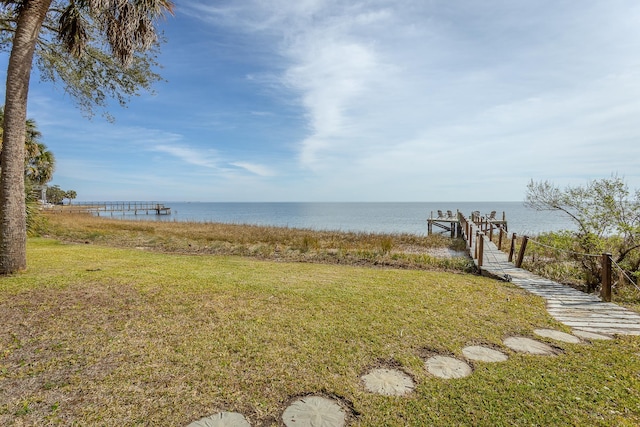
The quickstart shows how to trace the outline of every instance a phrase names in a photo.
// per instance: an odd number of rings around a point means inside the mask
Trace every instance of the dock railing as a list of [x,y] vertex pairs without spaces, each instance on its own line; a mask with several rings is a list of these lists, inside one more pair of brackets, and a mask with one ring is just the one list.
[[[608,302],[612,301],[613,290],[623,291],[619,289],[628,284],[629,285],[624,292],[640,292],[640,287],[634,279],[619,265],[615,261],[610,253],[594,254],[584,254],[551,247],[526,235],[522,236],[512,233],[508,241],[507,224],[504,212],[501,220],[488,220],[477,211],[473,211],[468,219],[464,214],[458,212],[458,221],[461,231],[461,237],[465,239],[469,253],[481,271],[484,264],[491,262],[494,257],[493,252],[497,249],[508,256],[507,261],[517,268],[528,268],[525,259],[530,257],[535,261],[536,251],[527,249],[532,245],[542,246],[555,252],[567,252],[569,256],[577,257],[581,259],[588,258],[599,265],[600,275],[599,295],[603,301]],[[545,257],[538,253],[538,258]],[[558,280],[551,277],[547,279]],[[493,246],[488,248],[489,243]]]
[[[624,269],[613,260],[611,253],[593,254],[579,253],[551,247],[532,238],[526,235],[518,237],[516,233],[512,233],[508,253],[508,261],[513,263],[516,268],[522,268],[529,248],[532,244],[544,247],[555,252],[562,253],[564,252],[574,257],[583,258],[589,258],[599,265],[600,274],[599,279],[600,286],[599,291],[596,289],[602,301],[607,302],[611,302],[613,297],[613,290],[620,287],[625,283],[631,286],[630,290],[640,292],[640,288],[636,282],[626,273]],[[535,254],[530,255],[535,257]]]
[[144,202],[132,201],[128,202],[78,202],[71,205],[56,205],[47,209],[53,212],[70,213],[90,213],[99,216],[106,214],[110,215],[132,213],[135,215],[142,214],[146,214],[167,215],[171,213],[170,207],[165,206],[163,203],[155,202]]

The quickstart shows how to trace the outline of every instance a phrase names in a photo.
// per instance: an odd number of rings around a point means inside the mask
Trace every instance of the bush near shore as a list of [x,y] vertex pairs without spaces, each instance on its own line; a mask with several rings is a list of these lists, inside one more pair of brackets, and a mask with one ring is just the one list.
[[308,262],[463,272],[475,272],[475,266],[469,257],[464,256],[465,242],[461,239],[453,239],[440,235],[421,236],[409,234],[385,234],[346,232],[235,224],[188,222],[169,222],[132,220],[97,217],[86,214],[45,214],[47,223],[39,228],[40,235],[68,242],[135,248],[168,253],[230,255],[247,256],[271,260]]

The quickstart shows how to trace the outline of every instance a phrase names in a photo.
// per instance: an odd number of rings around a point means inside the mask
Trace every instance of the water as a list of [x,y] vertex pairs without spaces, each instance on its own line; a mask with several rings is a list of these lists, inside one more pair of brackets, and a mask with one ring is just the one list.
[[498,212],[496,216],[499,220],[505,211],[509,231],[521,234],[538,234],[542,232],[572,229],[574,225],[565,217],[555,212],[540,212],[524,207],[523,202],[440,202],[382,203],[204,203],[164,202],[171,210],[171,215],[124,215],[114,214],[114,217],[122,217],[129,219],[160,221],[177,221],[214,222],[279,226],[320,230],[331,230],[382,233],[407,233],[425,236],[427,232],[427,220],[433,212],[435,218],[438,210],[455,212],[459,210],[468,217],[474,210],[480,211],[482,215],[487,215],[494,210]]

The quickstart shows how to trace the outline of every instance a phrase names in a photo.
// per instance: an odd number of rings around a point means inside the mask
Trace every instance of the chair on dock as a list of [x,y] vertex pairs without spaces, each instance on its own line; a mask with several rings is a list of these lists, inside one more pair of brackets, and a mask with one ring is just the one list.
[[447,210],[447,218],[452,219],[454,218],[454,215],[451,210]]
[[444,218],[444,215],[442,210],[438,210],[437,212],[438,216],[437,219],[441,219]]
[[491,211],[491,212],[487,218],[488,221],[495,221],[496,219],[496,213],[498,213],[494,210],[495,211]]

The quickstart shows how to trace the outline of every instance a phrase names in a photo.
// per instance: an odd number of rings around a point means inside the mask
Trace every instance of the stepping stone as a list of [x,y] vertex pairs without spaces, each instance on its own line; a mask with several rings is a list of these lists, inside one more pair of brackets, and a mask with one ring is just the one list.
[[450,357],[437,355],[439,356],[434,356],[428,359],[425,364],[428,372],[437,377],[445,379],[453,379],[462,378],[471,375],[472,369],[468,364],[460,360]]
[[548,345],[538,341],[529,338],[521,337],[510,337],[504,340],[504,344],[511,349],[517,352],[538,355],[554,355],[555,351]]
[[502,362],[508,359],[507,355],[497,350],[492,349],[487,347],[479,346],[470,346],[463,348],[462,352],[465,357],[472,360],[476,361],[485,362]]
[[201,419],[190,424],[186,427],[250,427],[250,424],[242,414],[234,412],[221,412]]
[[390,396],[401,396],[412,392],[415,387],[413,380],[406,374],[398,370],[386,369],[376,369],[362,377],[366,389],[370,392]]
[[318,396],[307,396],[293,402],[284,412],[282,416],[282,419],[286,427],[340,427],[345,426],[346,420],[346,414],[342,407],[333,400]]
[[563,342],[576,344],[582,342],[579,338],[573,335],[559,331],[550,329],[537,329],[533,332],[539,336]]
[[610,336],[596,333],[577,329],[573,329],[573,334],[581,338],[589,340],[611,340],[614,339]]

